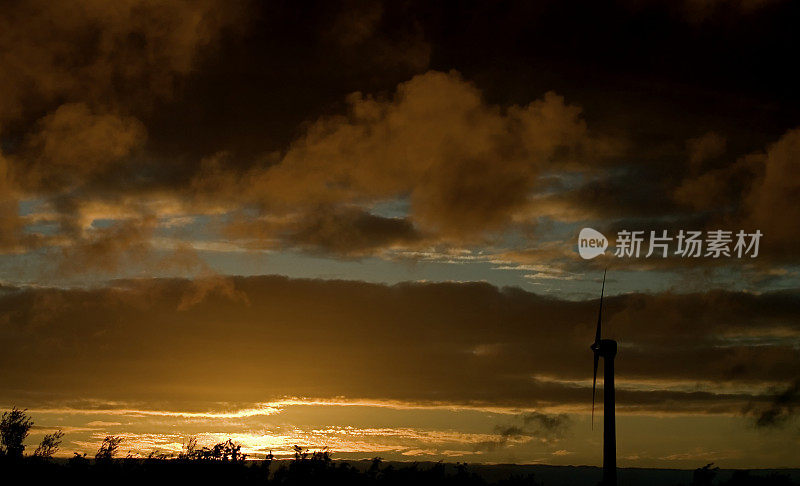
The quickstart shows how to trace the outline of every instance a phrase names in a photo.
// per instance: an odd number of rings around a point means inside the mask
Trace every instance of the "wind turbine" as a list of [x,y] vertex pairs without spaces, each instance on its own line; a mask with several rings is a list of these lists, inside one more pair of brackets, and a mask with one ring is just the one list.
[[602,308],[606,270],[603,279],[596,331],[594,343],[590,347],[594,354],[594,364],[592,410],[592,428],[593,423],[598,364],[601,357],[604,361],[604,389],[603,396],[604,400],[603,409],[604,413],[603,452],[603,471],[602,486],[617,486],[616,455],[615,412],[614,362],[617,351],[617,342],[609,339],[601,339]]

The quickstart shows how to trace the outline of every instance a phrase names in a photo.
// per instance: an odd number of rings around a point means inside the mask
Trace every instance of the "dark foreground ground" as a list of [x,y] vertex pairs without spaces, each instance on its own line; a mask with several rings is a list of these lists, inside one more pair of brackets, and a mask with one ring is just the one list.
[[[335,461],[330,458],[276,461],[249,461],[239,462],[206,460],[120,459],[97,461],[80,458],[69,460],[39,460],[32,458],[11,461],[0,457],[0,484],[57,484],[152,485],[160,484],[219,485],[301,485],[406,486],[442,485],[447,486],[518,486],[597,486],[601,475],[600,468],[584,466],[502,465],[479,465],[366,461]],[[623,468],[619,470],[619,486],[674,486],[695,486],[800,485],[800,469],[792,469],[744,471],[703,468],[695,470]]]

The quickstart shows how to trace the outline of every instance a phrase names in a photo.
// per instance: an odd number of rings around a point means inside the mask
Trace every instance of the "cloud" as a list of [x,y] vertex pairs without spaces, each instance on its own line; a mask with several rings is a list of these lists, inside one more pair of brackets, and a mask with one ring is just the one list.
[[[143,155],[149,130],[146,122],[156,104],[173,98],[176,86],[194,70],[199,52],[210,52],[214,41],[239,18],[246,5],[206,0],[200,2],[123,0],[112,4],[103,1],[87,0],[72,5],[39,1],[8,4],[0,17],[0,61],[5,67],[0,75],[0,188],[2,195],[0,201],[0,248],[7,251],[32,250],[43,246],[64,245],[76,236],[77,217],[82,208],[96,203],[98,199],[117,202],[121,187],[130,187],[149,169],[133,156]],[[28,230],[29,218],[19,216],[18,200],[44,199],[57,211],[64,234],[54,235]],[[85,247],[95,242],[79,240],[74,244]]]
[[[485,284],[402,284],[390,286],[344,281],[291,280],[283,277],[253,277],[221,281],[151,280],[119,281],[109,287],[85,290],[9,289],[0,294],[3,354],[0,378],[8,392],[1,398],[21,403],[25,395],[44,391],[58,399],[88,397],[142,401],[218,401],[252,403],[285,396],[359,399],[532,408],[547,414],[590,409],[591,381],[587,366],[596,301],[574,302],[545,298],[511,288],[502,290]],[[698,413],[738,413],[748,402],[763,403],[764,388],[792,382],[799,358],[793,343],[799,332],[796,323],[800,298],[793,292],[754,295],[726,291],[685,295],[632,295],[607,298],[607,335],[619,338],[618,377],[618,406],[621,412]],[[519,426],[549,434],[558,428],[535,414]],[[485,343],[502,343],[493,354],[477,354],[472,351]]]
[[543,442],[548,442],[559,439],[563,436],[570,424],[570,418],[565,414],[547,414],[534,411],[521,414],[516,418],[518,423],[510,425],[496,426],[495,429],[499,437],[495,439],[481,442],[476,445],[476,450],[483,450],[492,451],[505,446],[512,440],[526,440],[537,439]]
[[558,435],[562,433],[569,423],[569,418],[565,415],[550,415],[538,412],[532,412],[523,414],[522,419],[525,426],[534,433],[541,434]]
[[[614,140],[590,134],[579,109],[551,91],[529,104],[505,106],[486,103],[479,89],[456,72],[429,71],[398,85],[392,98],[353,92],[347,99],[347,115],[323,116],[312,122],[281,154],[273,153],[243,168],[232,155],[222,150],[191,167],[180,160],[167,162],[152,152],[148,140],[152,132],[142,120],[114,104],[100,105],[88,99],[63,103],[36,121],[19,146],[6,159],[6,185],[14,183],[13,194],[42,197],[58,219],[59,234],[49,234],[50,245],[86,247],[87,208],[105,207],[106,213],[94,214],[98,219],[131,218],[145,219],[162,210],[153,204],[168,204],[174,216],[193,214],[227,215],[226,235],[245,248],[287,248],[352,257],[378,254],[395,248],[416,249],[433,245],[464,245],[484,243],[516,226],[529,225],[528,218],[537,205],[532,196],[546,187],[546,173],[559,170],[591,169],[589,164],[606,158],[620,149]],[[389,218],[370,213],[373,206],[392,200],[407,200],[408,214]],[[25,226],[12,220],[6,231],[9,242],[19,237]]]
[[199,304],[211,296],[216,295],[224,297],[234,302],[237,302],[243,305],[249,305],[249,301],[246,294],[236,289],[233,280],[227,277],[218,275],[213,275],[194,279],[186,293],[182,296],[178,305],[178,310],[187,310],[194,306]]
[[765,150],[748,154],[721,168],[710,169],[695,176],[686,177],[675,191],[675,199],[700,210],[710,211],[715,216],[709,224],[745,227],[752,231],[759,229],[766,235],[762,246],[764,257],[784,261],[793,259],[796,240],[800,237],[795,225],[786,223],[800,217],[793,206],[785,206],[784,202],[795,197],[800,189],[797,174],[797,167],[800,162],[800,129],[794,129],[786,132],[775,142],[767,146]]
[[768,147],[759,167],[759,175],[745,199],[749,222],[757,227],[763,228],[763,232],[770,234],[770,238],[776,241],[778,247],[785,252],[793,253],[789,248],[793,248],[800,234],[795,226],[786,223],[800,217],[800,210],[791,205],[786,206],[784,202],[800,194],[800,179],[797,174],[800,166],[800,129],[794,129],[787,132],[775,143]]
[[779,427],[788,423],[797,413],[800,402],[800,379],[796,381],[784,389],[775,392],[768,397],[770,401],[760,406],[749,406],[746,412],[754,417],[755,425],[760,428],[775,427]]
[[92,229],[87,237],[81,239],[75,244],[63,247],[57,272],[64,275],[68,275],[96,271],[113,274],[117,273],[125,266],[138,262],[144,262],[150,255],[151,249],[149,241],[155,222],[153,217],[140,220],[123,220],[115,223],[108,227]]
[[[430,62],[431,46],[425,39],[419,22],[398,19],[405,13],[401,7],[375,2],[357,1],[344,1],[341,10],[335,17],[332,25],[323,36],[339,45],[346,63],[368,63],[384,69],[409,69],[415,72],[426,70]],[[385,29],[394,22],[408,23],[404,32],[397,28]]]
[[192,291],[188,292],[181,304],[182,307],[190,307],[212,292],[218,292],[236,298],[226,279],[217,274],[199,255],[193,246],[180,240],[171,247],[157,248],[154,242],[154,234],[159,224],[158,218],[142,208],[129,208],[130,216],[124,213],[117,218],[95,224],[95,219],[83,213],[91,212],[91,208],[84,208],[73,218],[61,222],[70,229],[72,238],[49,249],[48,262],[52,265],[46,270],[48,278],[54,275],[68,281],[72,278],[90,274],[110,277],[129,274],[133,270],[149,273],[170,272],[196,277],[192,282]]
[[424,238],[408,219],[377,216],[357,207],[333,207],[321,206],[316,209],[300,215],[289,215],[284,218],[242,218],[229,225],[226,232],[232,238],[244,241],[248,246],[252,240],[255,247],[280,248],[285,246],[313,253],[332,254],[347,257],[368,256],[396,245],[400,247],[414,246]]
[[[667,100],[640,91],[636,73],[623,85],[612,83],[559,40],[566,18],[581,46],[616,52],[622,47],[594,32],[556,3],[545,9],[512,3],[485,16],[503,21],[469,24],[459,8],[350,2],[320,5],[300,21],[289,6],[236,2],[142,2],[127,0],[114,5],[89,0],[73,8],[39,2],[15,4],[4,12],[0,40],[6,72],[0,74],[2,134],[0,252],[27,252],[47,248],[52,256],[91,247],[100,233],[89,230],[95,220],[146,220],[154,214],[194,219],[193,227],[176,237],[188,245],[193,232],[213,233],[234,249],[296,250],[348,259],[375,256],[391,259],[476,250],[508,256],[530,251],[525,263],[559,269],[546,275],[560,275],[575,262],[575,255],[550,251],[556,237],[563,244],[564,227],[581,222],[612,230],[630,222],[650,229],[664,227],[759,226],[766,234],[763,252],[771,267],[791,261],[795,234],[770,208],[792,196],[793,136],[790,132],[763,150],[763,140],[786,128],[783,118],[749,138],[719,119],[652,122],[663,114],[650,103],[670,104],[673,118],[709,87],[701,83]],[[619,39],[628,39],[644,16],[651,14],[670,25],[663,44],[692,55],[665,54],[663,45],[624,42],[650,50],[681,74],[710,58],[720,59],[714,43],[698,49],[691,28],[676,22],[670,5],[657,2],[646,9],[628,4],[595,10],[595,15],[620,23]],[[551,57],[598,75],[597,87],[575,86],[575,72],[547,61]],[[769,26],[784,6],[751,10]],[[375,208],[401,200],[403,209],[389,218]],[[759,54],[773,37],[748,31],[747,42],[757,38]],[[142,238],[161,237],[167,224],[159,220]],[[685,262],[673,259],[646,266],[685,267]],[[627,53],[632,70],[641,73],[638,53]],[[127,259],[121,257],[110,267],[121,273]],[[452,19],[446,33],[435,18]],[[676,86],[677,80],[662,75],[664,86]],[[639,93],[623,101],[614,92]],[[471,56],[456,55],[470,44]],[[140,249],[156,246],[145,240]]]
[[[479,90],[455,72],[427,72],[399,85],[393,99],[382,99],[356,92],[348,98],[348,116],[323,117],[311,124],[278,161],[262,169],[252,169],[236,179],[212,166],[197,176],[195,187],[240,206],[258,208],[264,216],[285,218],[298,227],[285,238],[286,243],[311,243],[312,247],[342,254],[358,252],[382,242],[386,246],[401,242],[414,245],[418,233],[425,234],[428,241],[477,242],[494,232],[502,232],[531,204],[530,199],[540,185],[541,172],[585,164],[614,152],[612,142],[591,136],[578,109],[553,92],[526,105],[503,108],[485,103]],[[406,197],[411,207],[404,221],[370,216],[353,208]],[[271,233],[267,224],[262,238],[268,242],[282,239],[280,225]]]
[[119,426],[123,424],[119,422],[95,421],[91,421],[86,424],[87,426],[94,427],[104,427]]
[[89,107],[82,103],[68,103],[61,106],[40,120],[40,129],[32,135],[29,141],[30,148],[26,158],[35,161],[26,172],[28,186],[32,188],[45,187],[61,187],[71,181],[81,184],[86,183],[88,178],[107,169],[113,164],[130,155],[134,149],[144,143],[146,132],[144,126],[135,118],[107,113],[103,114],[92,113]]
[[21,231],[24,226],[24,221],[19,215],[17,193],[17,189],[11,177],[10,167],[8,162],[0,151],[0,251],[20,250],[19,246],[21,242]]
[[0,19],[0,59],[5,67],[1,82],[0,123],[22,116],[29,109],[38,109],[59,99],[82,100],[95,106],[102,105],[125,109],[149,104],[152,97],[171,97],[177,79],[189,73],[199,50],[209,45],[224,27],[238,16],[237,8],[228,3],[206,0],[199,2],[122,0],[112,5],[102,1],[89,0],[72,5],[39,1],[10,4]]
[[715,132],[709,132],[700,137],[691,139],[687,141],[687,150],[689,158],[690,167],[696,168],[700,167],[710,159],[721,156],[725,151],[726,145],[726,141],[725,137]]

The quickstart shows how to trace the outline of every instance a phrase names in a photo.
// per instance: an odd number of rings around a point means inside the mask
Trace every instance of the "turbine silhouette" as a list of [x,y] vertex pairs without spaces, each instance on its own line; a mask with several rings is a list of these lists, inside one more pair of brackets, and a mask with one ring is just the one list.
[[616,486],[617,482],[616,465],[615,403],[614,374],[614,361],[617,351],[617,341],[601,338],[602,308],[606,270],[604,272],[598,316],[594,343],[590,347],[594,354],[593,394],[592,401],[592,429],[594,415],[597,374],[599,360],[602,356],[604,363],[604,390],[603,395],[604,399],[603,468],[602,486]]

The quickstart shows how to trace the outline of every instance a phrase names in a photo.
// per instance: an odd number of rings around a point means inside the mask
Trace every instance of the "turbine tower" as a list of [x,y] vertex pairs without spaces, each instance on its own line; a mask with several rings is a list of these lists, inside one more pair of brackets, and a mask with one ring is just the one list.
[[609,339],[601,339],[602,307],[606,272],[604,271],[600,302],[594,343],[590,347],[594,354],[593,396],[592,401],[592,428],[593,423],[598,364],[601,357],[604,361],[604,389],[603,396],[604,400],[603,409],[604,413],[603,450],[603,471],[602,486],[617,486],[616,455],[615,410],[614,361],[617,351],[617,342]]

